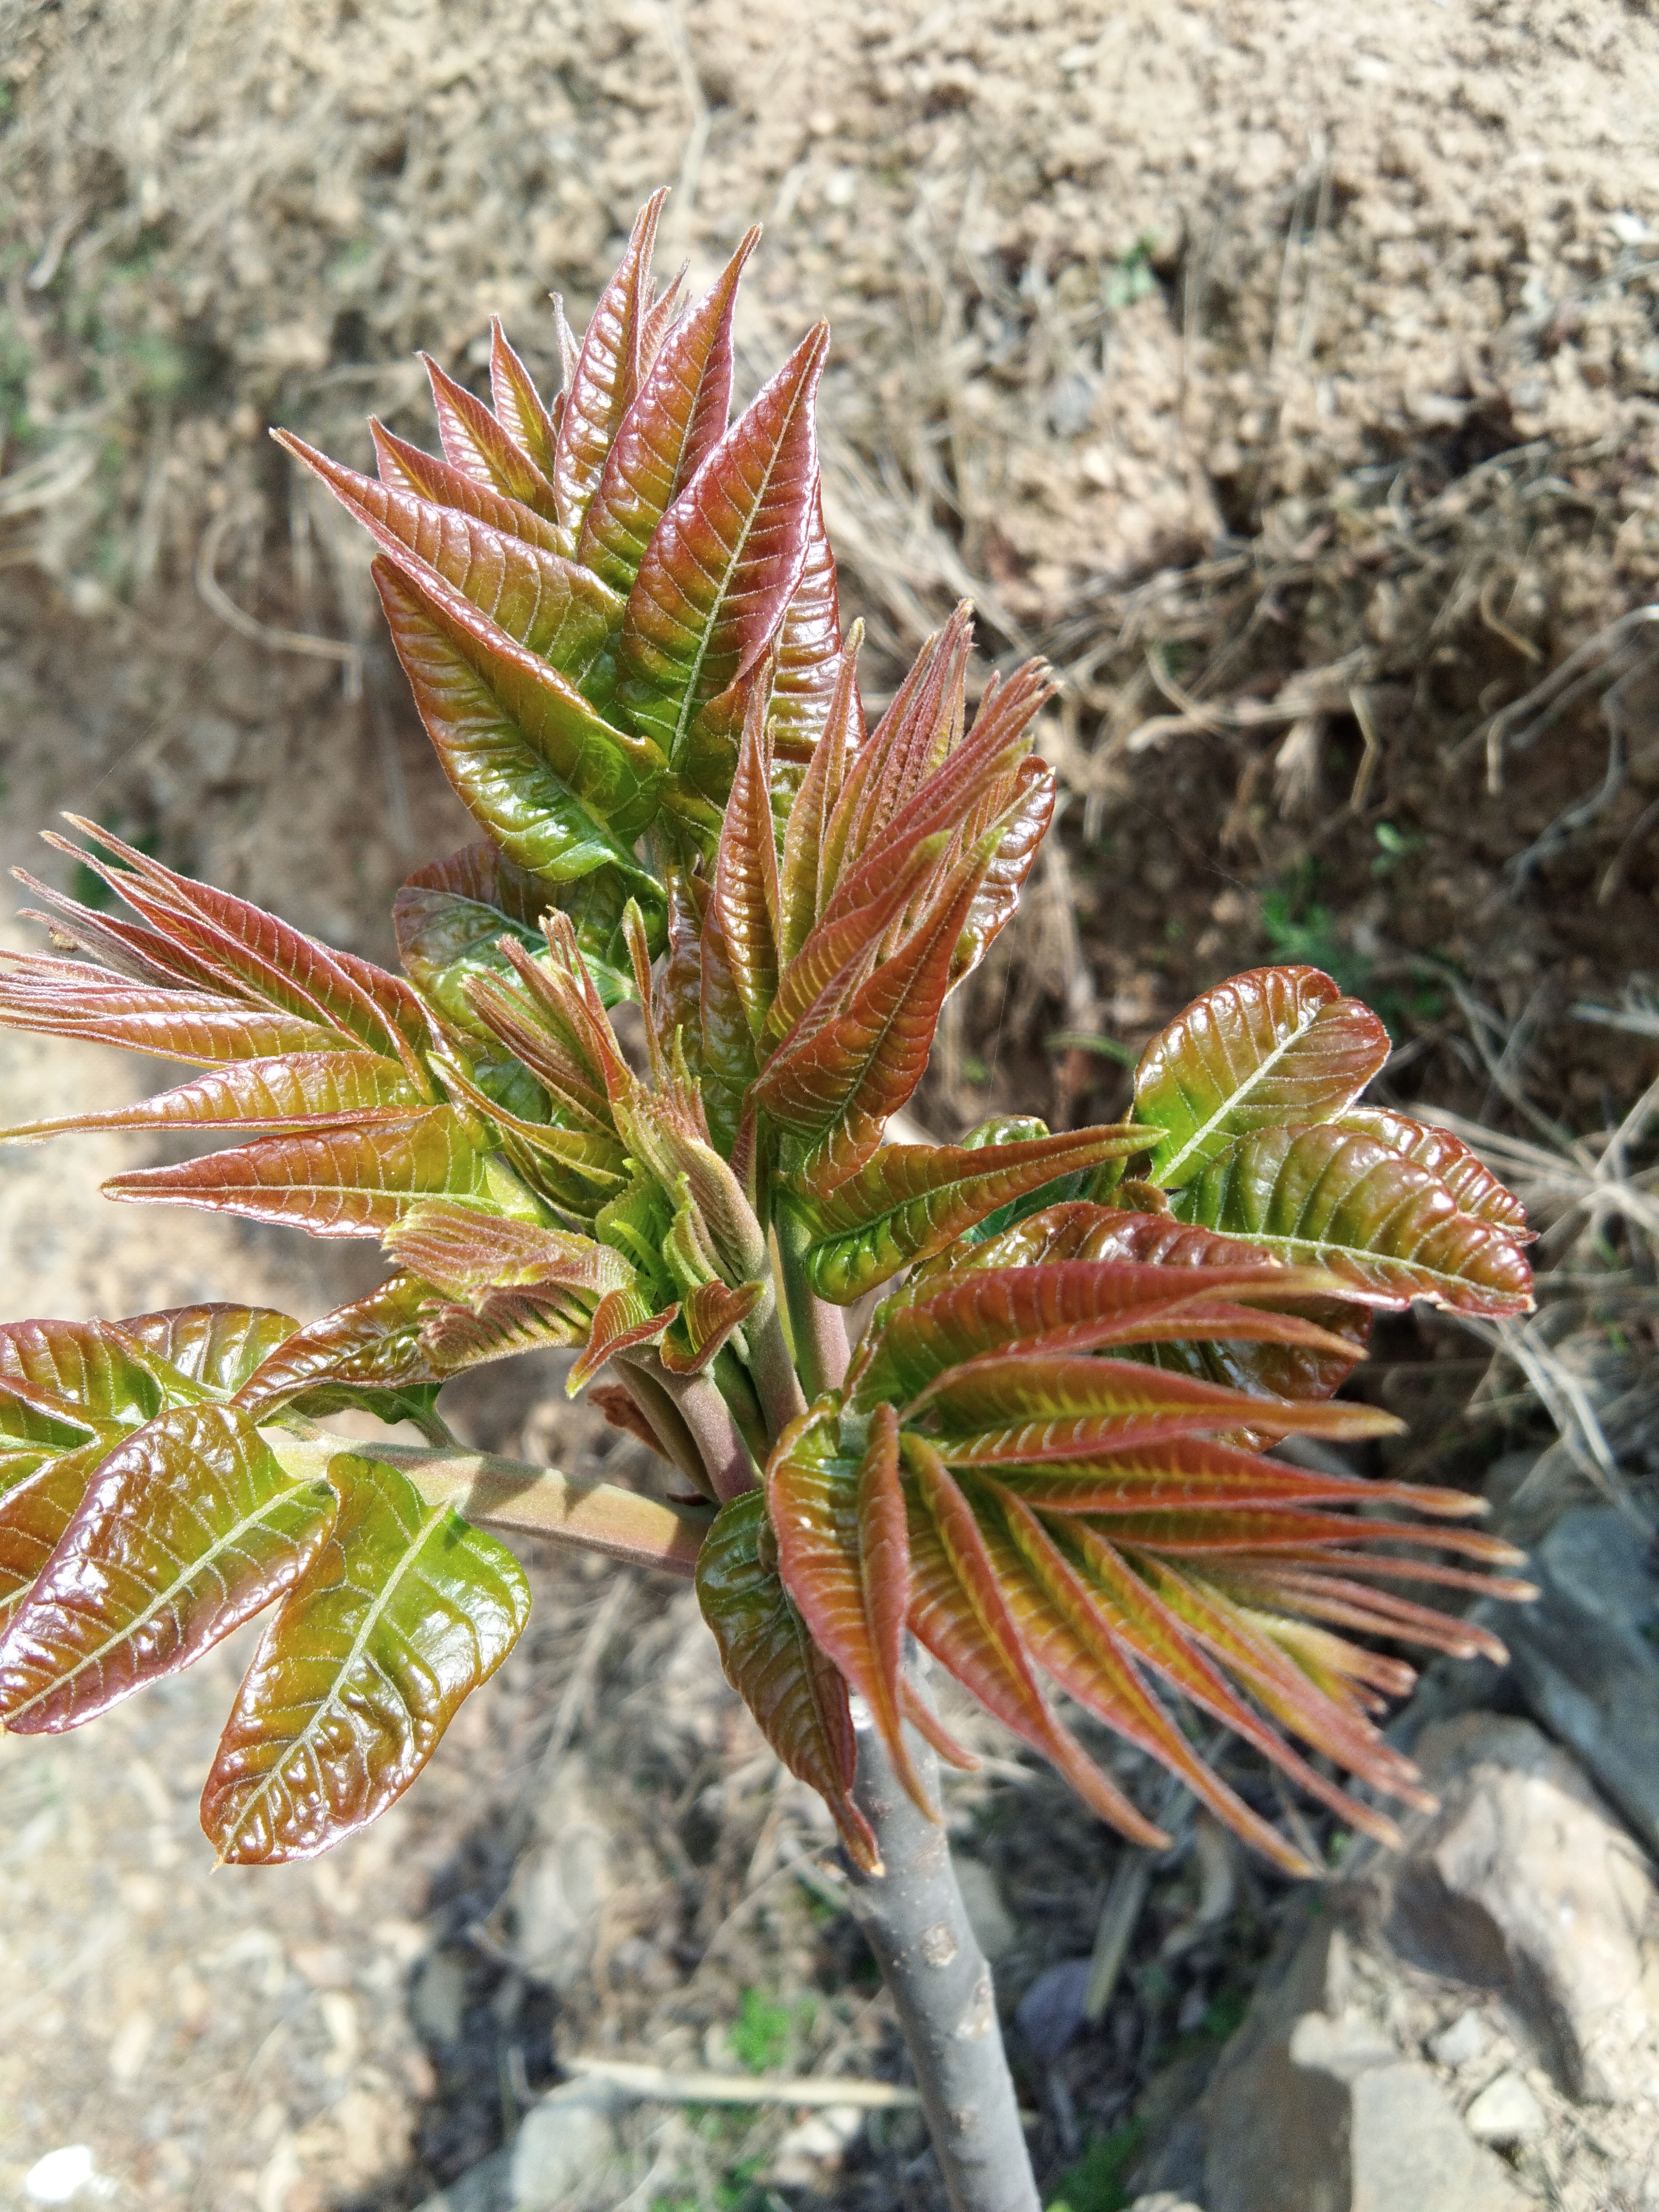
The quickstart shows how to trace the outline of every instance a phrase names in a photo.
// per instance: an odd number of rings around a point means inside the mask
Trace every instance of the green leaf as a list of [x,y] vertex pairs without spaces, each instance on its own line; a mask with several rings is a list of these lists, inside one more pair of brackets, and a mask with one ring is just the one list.
[[[757,663],[799,580],[817,476],[813,403],[828,341],[827,326],[816,328],[727,432],[665,514],[646,553],[628,602],[618,657],[618,696],[640,728],[657,738],[673,766],[679,769],[697,709]],[[726,791],[704,781],[708,795],[723,801]]]
[[811,1637],[781,1580],[763,1495],[754,1490],[724,1504],[704,1540],[696,1577],[699,1602],[715,1638],[725,1673],[787,1767],[824,1797],[851,1857],[869,1874],[883,1871],[873,1833],[851,1797],[856,1750],[843,1679]]
[[[603,858],[633,878],[642,875],[625,844],[652,820],[659,801],[664,763],[653,744],[616,729],[553,667],[511,636],[435,574],[380,555],[372,568],[419,710],[457,792],[510,855],[538,872],[565,881],[592,871],[587,866],[538,863],[519,854],[483,809],[494,787],[489,776],[517,782],[522,801],[551,806],[562,797],[565,824],[605,841]],[[647,896],[656,897],[653,878],[642,878]]]
[[447,1504],[431,1504],[393,1468],[343,1453],[329,1462],[329,1483],[339,1501],[337,1516],[269,1626],[243,1684],[204,1793],[203,1826],[225,1863],[269,1864],[311,1856],[370,1822],[400,1795],[423,1766],[464,1698],[501,1665],[526,1621],[531,1594],[521,1568],[504,1546]]
[[334,1501],[325,1485],[288,1474],[246,1415],[228,1406],[174,1407],[138,1430],[105,1456],[73,1517],[0,1644],[0,1718],[13,1733],[57,1732],[79,1724],[154,1680],[179,1670],[269,1602],[296,1575],[307,1551],[333,1518]]
[[489,1141],[470,1114],[445,1104],[403,1121],[366,1129],[346,1128],[313,1136],[282,1135],[180,1164],[128,1171],[107,1180],[101,1188],[112,1198],[142,1203],[179,1203],[301,1228],[315,1237],[381,1236],[410,1203],[425,1197],[489,1193],[492,1179],[482,1146]]
[[1249,971],[1203,994],[1147,1046],[1136,1074],[1134,1117],[1163,1131],[1148,1172],[1151,1182],[1172,1188],[1188,1183],[1236,1139],[1261,1129],[1325,1121],[1349,1105],[1384,1063],[1390,1048],[1385,1028],[1361,1002],[1344,997],[1331,979],[1313,968],[1285,967]]
[[1304,1129],[1269,1128],[1246,1138],[1220,1155],[1172,1201],[1177,1218],[1241,1237],[1284,1259],[1324,1267],[1362,1294],[1385,1304],[1402,1304],[1419,1296],[1462,1312],[1498,1315],[1528,1311],[1532,1304],[1530,1269],[1510,1233],[1464,1212],[1435,1176],[1364,1130],[1323,1124]]
[[1145,1148],[1147,1133],[1131,1124],[983,1147],[884,1146],[865,1167],[823,1199],[805,1200],[801,1206],[813,1238],[806,1258],[813,1289],[822,1297],[847,1305],[906,1265],[933,1256],[989,1213],[1056,1178]]

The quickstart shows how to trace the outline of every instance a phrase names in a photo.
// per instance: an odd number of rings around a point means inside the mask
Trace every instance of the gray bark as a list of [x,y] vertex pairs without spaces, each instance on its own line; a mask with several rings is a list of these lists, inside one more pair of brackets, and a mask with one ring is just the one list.
[[[886,1872],[874,1878],[851,1868],[852,1908],[875,1954],[905,2034],[952,2212],[1041,2212],[1000,2033],[990,1971],[969,1923],[944,1830],[920,1813],[896,1778],[884,1745],[857,1699],[853,1704],[858,1747],[854,1798],[875,1832]],[[907,1747],[931,1795],[938,1796],[936,1755],[914,1730],[906,1729]]]

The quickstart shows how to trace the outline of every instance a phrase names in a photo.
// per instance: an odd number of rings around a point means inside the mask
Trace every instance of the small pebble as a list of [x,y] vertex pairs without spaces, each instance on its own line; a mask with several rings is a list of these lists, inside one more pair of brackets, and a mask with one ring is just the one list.
[[1431,2057],[1439,2064],[1454,2069],[1480,2057],[1487,2049],[1490,2039],[1487,2027],[1478,2008],[1469,2008],[1430,2039],[1427,2046]]
[[1510,2069],[1497,2076],[1474,2100],[1465,2116],[1466,2125],[1477,2141],[1502,2148],[1527,2141],[1544,2133],[1547,2124],[1541,2106],[1523,2078]]

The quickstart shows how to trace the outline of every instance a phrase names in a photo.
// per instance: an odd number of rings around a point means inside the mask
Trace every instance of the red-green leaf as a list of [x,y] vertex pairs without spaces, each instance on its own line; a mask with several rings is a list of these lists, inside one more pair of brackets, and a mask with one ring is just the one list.
[[988,1494],[1000,1507],[1001,1527],[989,1518],[981,1523],[989,1556],[1028,1650],[1063,1690],[1129,1742],[1135,1744],[1182,1778],[1219,1819],[1287,1872],[1304,1878],[1317,1870],[1223,1783],[1190,1748],[1176,1726],[1141,1681],[1127,1653],[1114,1640],[1091,1586],[1048,1534],[1037,1516],[1011,1493],[988,1486]]
[[872,1413],[867,1448],[860,1459],[842,1450],[839,1418],[831,1406],[817,1408],[787,1430],[767,1467],[766,1504],[777,1541],[779,1575],[809,1632],[854,1690],[864,1697],[889,1748],[902,1784],[921,1808],[938,1818],[910,1758],[901,1725],[900,1686],[910,1584],[906,1512],[898,1473],[898,1430],[892,1407],[883,1405]]
[[841,666],[842,643],[836,569],[823,522],[821,489],[815,487],[808,514],[806,541],[799,577],[779,624],[775,663],[769,688],[768,727],[780,760],[804,762],[810,758],[826,728]]
[[339,1498],[338,1516],[285,1599],[256,1654],[222,1739],[203,1799],[203,1826],[225,1863],[262,1865],[313,1856],[372,1820],[401,1794],[425,1764],[459,1705],[504,1660],[527,1619],[530,1592],[521,1569],[502,1544],[447,1504],[428,1504],[406,1479],[389,1467],[342,1454],[330,1463],[329,1482]]
[[732,317],[738,280],[760,233],[750,228],[712,290],[664,340],[604,462],[599,484],[581,525],[578,558],[618,592],[630,590],[651,538],[671,502],[726,430],[732,386]]
[[1212,1340],[1332,1347],[1325,1332],[1300,1316],[1272,1310],[1323,1280],[1317,1272],[1278,1268],[1268,1263],[1206,1269],[1055,1258],[1040,1265],[994,1268],[971,1267],[915,1279],[878,1310],[848,1376],[854,1404],[866,1405],[884,1397],[908,1401],[942,1372],[992,1352],[1063,1353],[1100,1351],[1113,1346]]
[[180,1669],[258,1611],[295,1577],[308,1547],[332,1519],[333,1500],[325,1484],[289,1474],[244,1414],[226,1406],[173,1408],[134,1433],[104,1458],[77,1511],[0,1644],[0,1717],[14,1733],[58,1732],[88,1720],[149,1681]]
[[605,463],[637,392],[641,372],[641,343],[651,307],[651,258],[665,190],[653,194],[636,219],[622,264],[599,299],[568,381],[556,446],[554,476],[564,549],[574,552],[587,509],[601,483]]
[[500,318],[492,318],[490,368],[493,409],[497,420],[517,447],[530,459],[550,485],[554,471],[556,427],[527,368],[507,339]]
[[92,822],[66,817],[94,848],[87,853],[66,847],[167,939],[213,967],[232,989],[253,1002],[334,1030],[339,1040],[400,1058],[417,1082],[422,1073],[416,1054],[429,1039],[426,1014],[407,982],[368,963],[323,945],[271,914],[211,885],[179,876]]
[[849,753],[863,739],[855,666],[862,637],[862,623],[855,624],[836,666],[833,688],[826,705],[823,727],[788,817],[781,871],[780,957],[787,963],[793,962],[812,933],[823,902],[820,895],[825,827],[842,787]]
[[209,1066],[248,1058],[337,1048],[343,1041],[335,1027],[248,1004],[233,996],[141,984],[90,964],[42,957],[19,955],[0,949],[0,1026],[64,1036]]
[[631,1286],[606,1291],[596,1307],[586,1344],[567,1378],[567,1390],[572,1395],[614,1355],[647,1345],[660,1336],[678,1316],[678,1304],[653,1312],[651,1301],[642,1290]]
[[380,482],[391,491],[410,494],[486,524],[491,528],[555,555],[565,550],[557,526],[522,502],[479,483],[448,463],[405,442],[370,417]]
[[434,1299],[429,1287],[414,1277],[404,1275],[289,1334],[243,1382],[234,1403],[258,1421],[266,1419],[283,1404],[317,1418],[352,1405],[378,1413],[389,1420],[428,1413],[445,1370],[433,1360],[421,1338],[422,1323]]
[[[650,819],[656,807],[663,764],[654,745],[617,730],[554,668],[512,637],[439,575],[404,556],[392,574],[383,555],[373,568],[398,648],[429,733],[459,793],[514,858],[520,858],[480,811],[494,788],[489,775],[517,786],[521,802],[562,803],[567,829],[604,839],[604,856],[631,878],[641,874],[629,851],[600,825],[613,825],[617,838],[631,838]],[[520,860],[546,875],[548,865]],[[566,877],[589,871],[566,866]]]
[[41,1138],[70,1132],[226,1124],[274,1129],[295,1129],[308,1124],[362,1125],[407,1119],[429,1103],[430,1092],[416,1092],[399,1063],[366,1051],[304,1053],[246,1061],[126,1106],[20,1125],[0,1133],[0,1141]]
[[909,1622],[917,1637],[988,1710],[1053,1763],[1097,1815],[1137,1843],[1155,1849],[1168,1841],[1086,1757],[1073,1735],[1053,1717],[1038,1686],[1020,1631],[970,1505],[938,1456],[922,1439],[908,1435],[903,1440],[912,1588]]
[[866,1165],[823,1199],[805,1201],[803,1209],[813,1238],[807,1257],[813,1290],[822,1297],[847,1305],[908,1263],[928,1258],[999,1208],[1058,1178],[1145,1148],[1146,1134],[1133,1124],[981,1147],[884,1146]]
[[1165,1441],[1179,1436],[1237,1426],[1276,1435],[1308,1434],[1348,1439],[1397,1433],[1402,1424],[1380,1409],[1349,1403],[1279,1404],[1130,1360],[1106,1357],[1004,1353],[980,1355],[944,1372],[925,1389],[918,1401],[945,1432],[939,1447],[952,1462],[1036,1461],[1087,1456],[1106,1444]]
[[590,671],[621,618],[622,601],[595,576],[569,560],[459,510],[388,487],[335,463],[289,433],[277,432],[277,442],[321,479],[375,540],[392,562],[418,586],[429,589],[434,578],[476,608],[501,633],[578,684]]
[[746,720],[718,851],[713,902],[720,918],[723,949],[752,1035],[759,1037],[777,990],[779,972],[780,897],[777,856],[769,793],[771,751],[764,731],[758,689]]
[[1459,1311],[1500,1315],[1528,1310],[1532,1304],[1530,1269],[1510,1233],[1464,1212],[1436,1176],[1366,1132],[1327,1123],[1304,1129],[1267,1128],[1241,1140],[1211,1163],[1201,1176],[1175,1196],[1176,1218],[1243,1237],[1284,1259],[1325,1267],[1360,1294],[1388,1304],[1422,1297]]
[[725,1504],[704,1539],[696,1577],[699,1602],[717,1641],[725,1673],[787,1767],[824,1797],[850,1855],[867,1873],[883,1871],[873,1833],[851,1797],[856,1750],[844,1680],[810,1636],[776,1570],[776,1551],[763,1493],[755,1490]]
[[1150,1180],[1170,1188],[1188,1183],[1237,1139],[1256,1130],[1324,1121],[1349,1105],[1388,1058],[1387,1030],[1366,1006],[1343,995],[1329,977],[1310,967],[1284,967],[1249,971],[1204,994],[1146,1047],[1136,1073],[1135,1118],[1164,1131],[1151,1162]]
[[451,1299],[468,1299],[491,1289],[553,1285],[599,1293],[630,1285],[635,1273],[620,1254],[593,1240],[529,1221],[488,1212],[447,1200],[432,1200],[416,1206],[388,1231],[384,1243],[390,1253]]
[[753,1085],[751,1097],[780,1127],[814,1144],[800,1170],[804,1185],[814,1195],[826,1194],[866,1164],[878,1148],[887,1118],[907,1103],[925,1072],[957,943],[990,856],[983,845],[957,868],[906,942],[866,980],[848,1004],[804,1034],[799,1028],[773,1057]]
[[698,708],[756,665],[799,581],[817,470],[812,404],[828,342],[827,327],[819,325],[733,425],[667,510],[647,550],[628,602],[618,657],[619,695],[640,727],[656,737],[678,769]]
[[450,378],[428,355],[419,355],[428,376],[441,444],[449,464],[481,487],[494,489],[527,506],[551,522],[558,517],[551,483],[489,410],[470,391]]
[[1013,793],[1005,811],[1003,836],[994,854],[957,947],[951,978],[952,988],[976,966],[1016,910],[1018,899],[1054,817],[1058,787],[1053,771],[1041,759],[1027,758],[1017,770]]
[[1522,1202],[1507,1189],[1470,1148],[1449,1130],[1435,1123],[1423,1124],[1389,1109],[1353,1107],[1339,1116],[1341,1127],[1359,1130],[1425,1170],[1446,1188],[1461,1211],[1503,1231],[1519,1244],[1533,1241]]
[[477,1194],[489,1190],[489,1175],[477,1123],[459,1109],[441,1105],[401,1123],[309,1136],[279,1136],[179,1164],[128,1171],[106,1181],[102,1190],[112,1198],[139,1202],[185,1204],[303,1228],[313,1236],[380,1236],[390,1228],[410,1203],[425,1196]]
[[118,1325],[122,1339],[184,1377],[211,1391],[234,1394],[277,1346],[295,1334],[297,1324],[288,1315],[271,1310],[214,1303],[177,1308],[124,1320]]

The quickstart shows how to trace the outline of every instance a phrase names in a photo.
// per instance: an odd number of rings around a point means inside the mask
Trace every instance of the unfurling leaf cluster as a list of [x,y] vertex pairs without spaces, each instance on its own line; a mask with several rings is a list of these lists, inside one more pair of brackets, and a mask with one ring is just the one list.
[[[1080,1747],[1052,1687],[1180,1776],[1219,1817],[1286,1867],[1303,1858],[1191,1748],[1185,1709],[1217,1719],[1357,1826],[1390,1832],[1329,1771],[1413,1802],[1417,1781],[1376,1721],[1411,1672],[1379,1644],[1494,1651],[1492,1633],[1399,1588],[1523,1595],[1508,1547],[1468,1528],[1462,1494],[1315,1472],[1272,1454],[1287,1437],[1363,1439],[1396,1425],[1337,1391],[1364,1351],[1370,1314],[1418,1297],[1489,1316],[1530,1303],[1521,1209],[1457,1139],[1359,1098],[1388,1054],[1376,1018],[1310,968],[1252,970],[1205,994],[1146,1048],[1125,1122],[1064,1133],[1004,1118],[946,1146],[886,1140],[926,1070],[942,1006],[1009,921],[1054,810],[1054,779],[1033,744],[1051,681],[1039,663],[986,684],[969,715],[969,612],[957,611],[869,727],[823,522],[812,407],[829,338],[820,326],[732,420],[732,307],[750,236],[703,301],[653,287],[657,196],[578,344],[557,309],[563,388],[547,400],[496,326],[488,404],[429,362],[441,454],[374,429],[379,476],[362,477],[279,433],[375,540],[374,578],[418,710],[481,841],[411,875],[394,909],[402,976],[317,943],[240,898],[182,877],[86,821],[76,851],[125,908],[92,908],[33,882],[52,952],[0,956],[0,1023],[160,1055],[192,1072],[152,1099],[17,1128],[234,1130],[229,1148],[114,1176],[112,1198],[182,1203],[381,1243],[394,1271],[374,1293],[313,1323],[234,1307],[0,1328],[0,1719],[22,1732],[70,1727],[274,1607],[208,1783],[203,1818],[225,1857],[264,1862],[315,1851],[390,1803],[523,1626],[528,1588],[488,1519],[694,1574],[728,1673],[784,1761],[825,1796],[853,1857],[872,1867],[878,1847],[853,1799],[855,1693],[920,1801],[906,1723],[963,1762],[913,1673],[916,1645],[1067,1776],[1102,1818],[1142,1843],[1158,1832]],[[440,1407],[449,1376],[547,1345],[664,1468],[659,1498],[459,1454]],[[319,1424],[347,1407],[419,1425],[430,1443],[347,1449]],[[887,1286],[850,1346],[843,1314]]]

